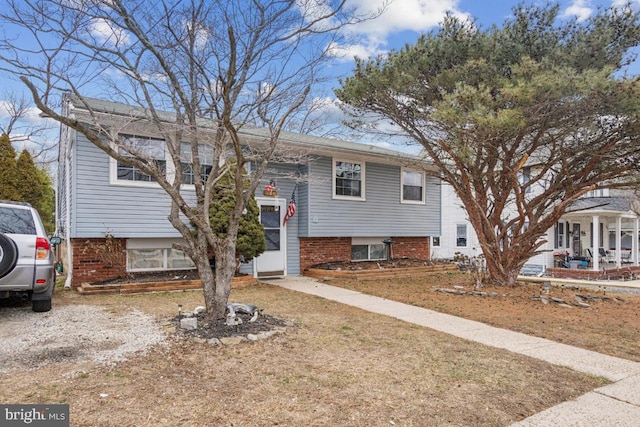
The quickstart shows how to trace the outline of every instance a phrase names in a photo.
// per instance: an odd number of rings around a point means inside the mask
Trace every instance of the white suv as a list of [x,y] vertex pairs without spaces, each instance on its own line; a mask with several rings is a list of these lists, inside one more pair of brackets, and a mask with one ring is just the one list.
[[27,203],[0,201],[0,298],[8,298],[14,296],[18,296],[26,300],[30,298],[32,302],[32,310],[36,312],[45,312],[51,310],[51,300],[55,282],[54,259],[50,243],[41,220],[37,211]]

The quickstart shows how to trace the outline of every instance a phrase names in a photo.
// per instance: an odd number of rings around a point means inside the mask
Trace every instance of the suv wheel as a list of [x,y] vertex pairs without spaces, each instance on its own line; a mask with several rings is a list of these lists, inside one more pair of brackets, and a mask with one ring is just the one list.
[[6,275],[13,270],[16,264],[18,256],[18,252],[17,247],[13,241],[13,240],[3,234],[0,234],[0,279]]

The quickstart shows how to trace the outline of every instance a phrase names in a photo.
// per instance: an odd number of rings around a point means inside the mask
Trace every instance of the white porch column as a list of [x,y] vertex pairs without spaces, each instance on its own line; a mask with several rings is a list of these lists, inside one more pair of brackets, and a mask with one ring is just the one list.
[[592,254],[592,269],[595,271],[599,271],[599,248],[601,243],[599,240],[600,229],[599,224],[599,215],[594,215],[592,219],[592,230],[593,236],[592,234],[593,247],[591,248]]
[[615,262],[617,267],[621,269],[621,255],[622,225],[622,217],[618,216],[616,220],[616,247]]
[[632,256],[631,260],[634,266],[638,266],[638,250],[639,230],[639,226],[638,221],[639,221],[636,217],[633,221],[633,225],[632,248]]

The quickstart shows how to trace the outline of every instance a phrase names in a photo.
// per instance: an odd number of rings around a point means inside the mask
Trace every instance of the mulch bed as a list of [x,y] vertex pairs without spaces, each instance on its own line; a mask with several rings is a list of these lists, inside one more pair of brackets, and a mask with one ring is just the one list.
[[339,261],[322,263],[311,266],[310,269],[331,270],[346,270],[351,271],[389,269],[398,268],[406,268],[421,267],[435,265],[436,263],[428,260],[405,258],[400,258],[388,261],[384,260],[372,261],[359,261],[347,262]]
[[252,316],[247,314],[237,313],[236,318],[242,319],[242,324],[231,326],[226,325],[226,319],[219,319],[212,322],[206,320],[204,312],[195,316],[198,320],[198,328],[194,330],[187,330],[179,328],[180,316],[173,317],[172,322],[176,327],[176,332],[185,337],[195,337],[207,339],[216,338],[221,338],[237,336],[245,336],[248,334],[256,334],[262,332],[266,332],[278,327],[290,326],[286,320],[266,315],[259,315],[255,322],[249,322]]

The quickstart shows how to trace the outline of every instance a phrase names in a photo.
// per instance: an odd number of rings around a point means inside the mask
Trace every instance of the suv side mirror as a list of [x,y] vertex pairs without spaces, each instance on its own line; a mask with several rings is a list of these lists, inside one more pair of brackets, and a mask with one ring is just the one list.
[[52,236],[50,239],[50,241],[51,245],[56,246],[60,244],[62,240],[61,239],[59,236]]

